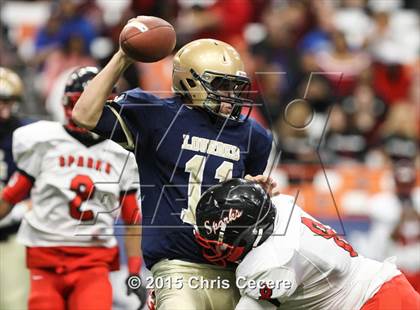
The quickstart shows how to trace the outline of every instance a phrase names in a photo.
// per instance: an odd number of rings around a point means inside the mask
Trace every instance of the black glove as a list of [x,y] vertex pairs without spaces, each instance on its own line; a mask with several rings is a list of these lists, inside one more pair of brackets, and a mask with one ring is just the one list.
[[126,279],[127,295],[131,295],[133,293],[137,296],[140,302],[139,310],[142,309],[147,299],[147,291],[145,287],[142,284],[141,278],[137,275],[131,275]]

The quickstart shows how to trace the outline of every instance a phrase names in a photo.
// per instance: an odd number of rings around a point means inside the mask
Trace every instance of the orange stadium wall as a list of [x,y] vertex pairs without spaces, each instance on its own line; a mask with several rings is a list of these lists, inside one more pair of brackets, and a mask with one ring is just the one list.
[[[297,204],[302,207],[305,211],[316,217],[333,220],[338,218],[338,214],[342,217],[366,217],[369,213],[369,198],[373,195],[382,191],[393,191],[393,182],[390,168],[374,169],[362,165],[358,166],[325,167],[325,172],[319,165],[284,165],[275,172],[282,174],[286,174],[289,179],[289,185],[283,188],[282,193],[290,195],[297,196]],[[416,171],[416,187],[420,190],[420,169]],[[295,180],[297,184],[291,184],[290,180]]]

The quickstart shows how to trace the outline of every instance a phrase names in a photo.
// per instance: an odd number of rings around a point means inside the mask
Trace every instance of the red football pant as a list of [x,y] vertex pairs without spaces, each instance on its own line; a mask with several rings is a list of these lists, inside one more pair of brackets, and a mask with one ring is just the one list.
[[30,310],[65,310],[88,309],[109,310],[112,306],[112,288],[109,279],[109,271],[107,267],[100,266],[91,268],[77,270],[64,274],[60,274],[42,269],[31,269],[31,287],[28,306]]
[[409,282],[418,293],[420,294],[420,271],[418,272],[412,273],[406,272],[402,270],[403,273],[406,277]]
[[399,275],[384,283],[376,294],[365,303],[361,309],[362,310],[416,310],[420,309],[420,296],[413,288],[407,280],[404,275]]

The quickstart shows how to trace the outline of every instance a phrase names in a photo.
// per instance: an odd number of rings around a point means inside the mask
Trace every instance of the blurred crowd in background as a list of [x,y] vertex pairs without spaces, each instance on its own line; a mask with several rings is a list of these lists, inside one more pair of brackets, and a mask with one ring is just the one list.
[[[75,66],[92,65],[103,66],[117,48],[119,33],[129,19],[138,15],[159,16],[173,23],[178,35],[178,47],[196,38],[209,37],[226,41],[238,49],[245,60],[246,68],[254,83],[254,96],[258,107],[253,116],[278,135],[278,149],[282,151],[281,162],[316,163],[320,160],[315,148],[321,143],[321,155],[325,165],[346,161],[365,163],[375,167],[387,164],[389,160],[405,158],[415,162],[419,138],[419,123],[420,78],[419,53],[420,49],[419,2],[415,0],[330,0],[323,1],[289,0],[121,0],[117,1],[97,0],[68,0],[62,1],[2,1],[1,16],[1,65],[17,70],[25,78],[26,95],[20,111],[40,117],[61,118],[59,105],[63,81],[66,72]],[[121,91],[138,86],[165,96],[170,96],[171,76],[171,59],[169,58],[151,65],[135,64],[126,72],[124,81],[119,85]]]
[[[420,0],[152,0],[60,0],[54,1],[1,1],[1,18],[0,65],[16,70],[24,80],[25,94],[18,113],[37,119],[63,119],[60,103],[65,80],[70,69],[76,66],[94,65],[103,66],[118,48],[119,33],[129,19],[138,15],[154,15],[168,20],[177,31],[177,49],[193,39],[209,37],[225,41],[237,48],[243,58],[247,72],[253,81],[253,97],[257,103],[252,115],[276,136],[277,163],[279,168],[276,176],[287,192],[293,193],[293,185],[298,184],[304,196],[315,190],[317,199],[306,199],[301,205],[318,202],[315,214],[336,216],[337,208],[347,208],[348,215],[370,215],[373,228],[381,226],[359,245],[378,259],[387,254],[371,250],[383,239],[400,240],[402,244],[414,244],[409,254],[399,256],[410,257],[409,268],[416,276],[418,290],[420,281],[420,232],[418,228],[419,198],[420,85]],[[172,58],[168,57],[154,64],[136,63],[127,70],[118,86],[120,91],[139,86],[162,96],[171,96]],[[393,185],[385,184],[375,173],[385,167],[389,168],[384,173]],[[351,196],[339,196],[340,178],[347,191],[354,189]],[[326,168],[343,166],[358,167],[349,173],[338,168],[330,172]],[[377,198],[383,191],[390,191],[395,200]],[[327,194],[331,200],[331,192],[335,194],[331,201],[319,200],[322,192]],[[366,179],[376,182],[375,189],[369,190]],[[306,192],[302,185],[309,180],[313,186]],[[410,198],[413,192],[417,192],[417,200]],[[350,174],[356,180],[349,186]]]

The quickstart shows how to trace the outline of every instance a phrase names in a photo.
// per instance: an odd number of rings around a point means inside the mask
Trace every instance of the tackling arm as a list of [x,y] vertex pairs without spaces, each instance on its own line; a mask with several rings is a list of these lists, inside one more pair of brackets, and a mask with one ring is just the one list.
[[101,116],[104,105],[112,91],[112,89],[122,74],[133,61],[123,53],[120,49],[112,58],[106,66],[88,84],[84,91],[78,100],[72,112],[72,120],[79,126],[90,130],[95,128]]
[[260,184],[268,194],[272,197],[279,195],[281,191],[280,192],[280,188],[278,185],[271,176],[257,175],[256,176],[246,175],[244,178],[247,180],[256,182]]

